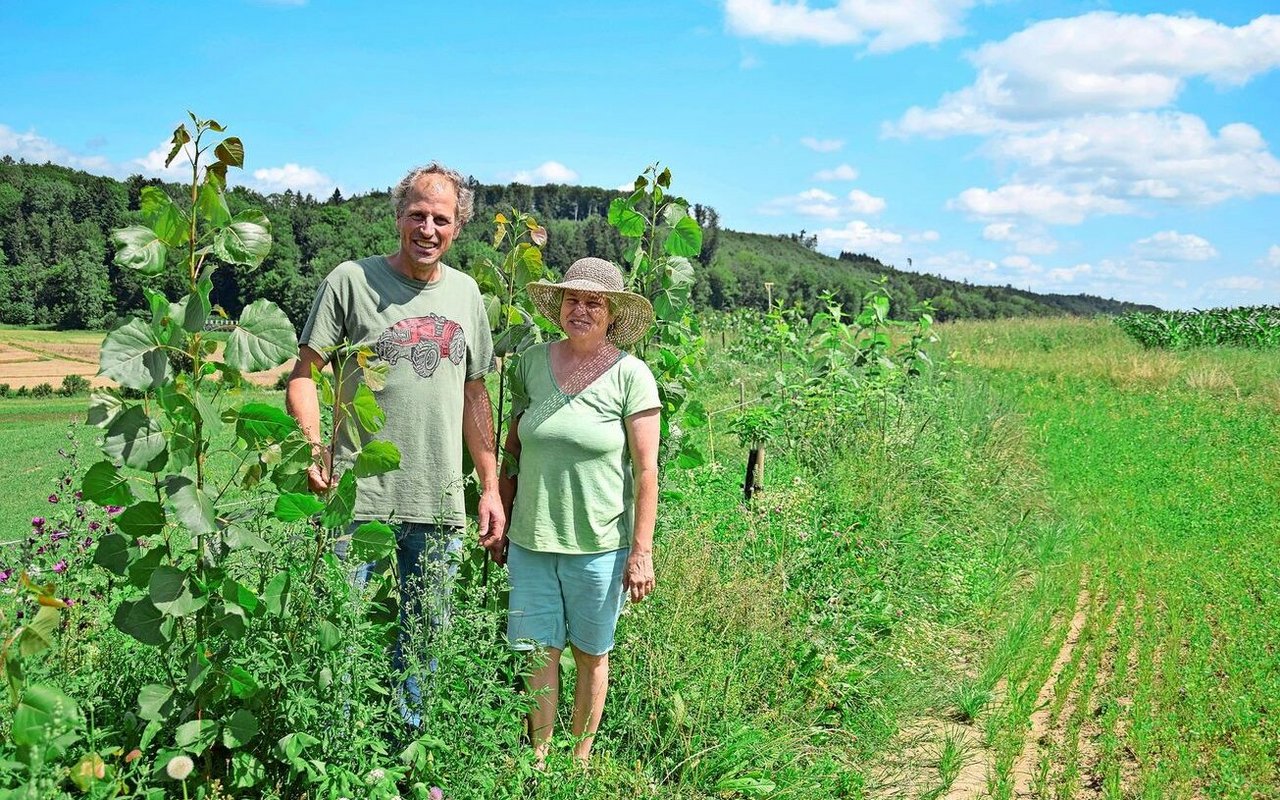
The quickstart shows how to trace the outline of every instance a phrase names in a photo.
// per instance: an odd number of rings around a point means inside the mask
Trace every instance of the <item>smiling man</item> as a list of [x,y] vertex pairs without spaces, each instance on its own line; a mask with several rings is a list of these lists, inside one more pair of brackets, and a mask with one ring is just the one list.
[[[393,191],[399,245],[396,253],[340,263],[321,283],[301,336],[299,357],[288,382],[285,404],[315,448],[315,463],[307,474],[312,491],[324,493],[334,486],[341,471],[350,467],[358,444],[349,438],[353,426],[337,425],[337,439],[327,447],[320,426],[320,408],[311,368],[323,367],[336,346],[345,343],[369,346],[389,368],[385,386],[376,395],[387,421],[376,437],[394,443],[402,453],[400,470],[359,480],[354,527],[367,520],[387,520],[396,527],[401,588],[401,635],[394,654],[395,670],[405,673],[405,715],[414,724],[420,697],[415,667],[427,660],[423,651],[407,654],[406,645],[445,620],[451,554],[459,550],[464,522],[462,448],[465,441],[483,486],[478,511],[481,544],[490,545],[502,539],[506,519],[499,496],[491,408],[483,377],[492,369],[493,349],[487,317],[475,280],[441,261],[472,212],[473,195],[461,174],[435,163],[410,171]],[[353,363],[341,390],[344,401],[352,400],[360,379]],[[345,555],[345,538],[336,549]]]

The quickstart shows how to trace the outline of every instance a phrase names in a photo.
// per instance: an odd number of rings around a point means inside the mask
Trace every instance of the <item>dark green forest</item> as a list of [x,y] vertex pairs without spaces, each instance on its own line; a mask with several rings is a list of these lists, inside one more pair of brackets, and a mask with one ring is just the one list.
[[[122,182],[51,164],[33,165],[5,156],[0,167],[0,323],[98,330],[145,306],[138,276],[114,266],[109,238],[111,230],[138,220],[141,189],[155,184],[182,203],[184,188],[135,175]],[[846,253],[834,259],[814,251],[811,236],[746,234],[720,228],[715,209],[694,203],[691,207],[705,233],[693,298],[701,308],[765,307],[768,282],[774,300],[817,310],[826,291],[855,312],[865,291],[883,278],[894,301],[894,316],[906,316],[917,301],[930,299],[940,319],[1066,314],[1091,315],[1157,309],[1082,295],[1042,295],[1006,287],[975,286],[890,267],[867,255]],[[388,190],[346,198],[337,193],[323,201],[289,191],[265,197],[238,186],[227,194],[232,213],[251,206],[262,209],[271,221],[274,247],[257,271],[219,270],[212,299],[234,318],[245,304],[261,296],[275,301],[298,327],[305,320],[316,286],[328,271],[344,260],[396,249],[396,239]],[[476,194],[475,216],[457,238],[448,263],[465,270],[481,259],[498,256],[490,245],[494,213],[515,208],[534,214],[549,232],[543,258],[557,272],[584,254],[621,261],[623,242],[605,218],[609,202],[621,193],[596,187],[472,184]],[[166,273],[178,282],[184,272],[176,267]],[[170,295],[182,294],[183,286],[164,287]]]

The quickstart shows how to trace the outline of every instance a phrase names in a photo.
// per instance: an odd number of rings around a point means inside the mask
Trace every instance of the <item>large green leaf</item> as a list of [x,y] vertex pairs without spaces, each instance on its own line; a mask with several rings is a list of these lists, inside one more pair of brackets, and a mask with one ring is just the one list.
[[165,161],[165,168],[169,167],[172,162],[182,149],[183,145],[191,141],[190,136],[186,128],[185,124],[180,124],[175,130],[171,140],[172,146]]
[[644,235],[646,224],[645,218],[629,206],[625,198],[615,198],[610,204],[608,211],[608,222],[616,228],[622,236],[629,238],[639,238]]
[[396,550],[396,542],[393,529],[387,524],[377,521],[369,521],[360,525],[352,535],[351,548],[354,560],[361,563],[374,562],[387,557]]
[[56,688],[47,685],[35,684],[26,688],[13,715],[10,733],[15,745],[21,746],[35,746],[45,744],[64,730],[78,724],[81,717],[80,712],[74,701]]
[[200,535],[211,533],[217,529],[213,505],[209,497],[189,479],[184,477],[175,477],[166,482],[166,491],[177,515],[178,520],[193,534]]
[[107,334],[101,347],[99,374],[112,379],[127,387],[140,390],[152,389],[170,380],[172,376],[172,369],[164,352],[160,349],[162,344],[152,326],[141,320],[134,318]]
[[223,745],[230,749],[235,749],[243,746],[253,739],[258,733],[260,728],[257,718],[247,709],[239,709],[224,721],[221,738]]
[[324,503],[313,495],[301,493],[285,493],[278,496],[273,511],[275,518],[284,522],[290,522],[309,518],[324,509]]
[[686,258],[682,256],[665,257],[659,261],[662,277],[662,286],[667,289],[672,290],[686,289],[692,285],[695,279],[695,272],[692,263]]
[[179,247],[188,241],[190,233],[189,220],[185,214],[161,188],[148,185],[141,190],[140,201],[140,208],[144,219],[160,241],[170,247]]
[[251,590],[230,578],[225,578],[221,591],[223,597],[228,603],[232,603],[244,609],[250,614],[255,613],[259,606],[259,599]]
[[166,547],[158,546],[145,550],[138,550],[140,554],[135,556],[131,552],[131,560],[127,569],[128,579],[131,585],[140,588],[147,588],[153,573],[161,564],[166,554]]
[[162,505],[154,501],[145,501],[133,505],[128,508],[116,518],[115,523],[122,533],[134,538],[152,536],[160,534],[166,524],[166,517]]
[[244,162],[244,149],[242,141],[237,137],[232,136],[225,139],[215,147],[214,156],[222,163],[239,168],[243,168]]
[[287,607],[291,579],[288,572],[284,571],[277,574],[266,586],[263,596],[263,604],[267,614],[278,617],[282,616]]
[[121,410],[123,401],[119,394],[115,390],[108,388],[101,388],[91,392],[86,424],[101,428],[106,428]]
[[544,264],[541,251],[538,247],[527,243],[522,243],[516,247],[514,270],[515,285],[517,289],[523,287],[531,281],[540,279],[544,271]]
[[259,299],[243,309],[241,316],[228,340],[224,356],[227,363],[242,372],[253,372],[274,368],[297,356],[298,344],[293,325],[281,309],[273,303],[264,299]]
[[214,251],[218,258],[226,262],[255,268],[259,266],[270,251],[272,240],[269,221],[260,211],[249,209],[236,215],[228,225],[219,230],[214,239]]
[[143,226],[130,226],[113,231],[111,238],[117,247],[115,262],[120,267],[134,270],[151,277],[160,275],[164,272],[167,247],[150,228]]
[[50,648],[53,643],[53,634],[58,626],[60,619],[59,611],[53,607],[41,605],[34,618],[26,625],[22,629],[19,648],[19,655],[24,658],[29,657]]
[[389,441],[375,440],[367,443],[358,454],[352,469],[357,478],[362,478],[374,476],[399,469],[401,456],[397,447]]
[[200,186],[197,202],[197,211],[210,227],[217,228],[224,226],[232,219],[222,192],[219,188],[216,181],[207,181]]
[[342,474],[337,487],[331,490],[326,502],[326,506],[321,519],[322,525],[326,528],[343,528],[354,520],[354,508],[356,497],[356,477],[351,469]]
[[172,711],[176,703],[172,702],[175,690],[171,687],[157,684],[149,684],[142,687],[137,700],[138,710],[138,716],[145,720],[160,722],[164,721]]
[[190,614],[206,605],[208,599],[203,596],[198,597],[193,595],[185,572],[172,567],[162,565],[154,571],[148,585],[148,595],[153,605],[162,612],[170,616],[181,617]]
[[333,650],[341,643],[342,637],[341,630],[329,620],[323,620],[320,625],[319,632],[319,638],[322,651],[328,652]]
[[135,600],[123,601],[117,606],[113,622],[117,629],[146,645],[161,646],[168,642],[172,635],[173,627],[173,618],[168,618],[149,601],[146,597]]
[[82,491],[85,498],[101,506],[126,506],[132,503],[135,498],[128,484],[127,478],[120,474],[119,469],[112,463],[104,460],[93,465],[86,473],[82,483]]
[[108,429],[102,448],[105,453],[117,462],[132,468],[154,472],[163,468],[166,460],[166,440],[164,432],[158,423],[148,417],[142,406],[132,406],[116,417]]
[[254,449],[260,449],[286,440],[290,434],[298,430],[297,422],[285,412],[275,406],[263,403],[247,403],[235,412],[236,434]]
[[360,426],[365,432],[376,433],[384,426],[386,417],[385,413],[379,405],[375,396],[370,388],[362,382],[357,387],[351,405]]
[[202,331],[212,309],[210,294],[212,290],[212,281],[206,278],[198,282],[195,292],[186,296],[182,321],[183,329],[191,333]]
[[219,728],[217,721],[207,718],[191,720],[177,727],[174,733],[174,741],[177,746],[189,752],[197,754],[204,753],[214,742]]
[[696,221],[692,217],[683,216],[671,228],[664,242],[664,249],[672,255],[688,257],[695,257],[700,253],[702,245],[702,232]]
[[131,557],[129,543],[124,536],[113,532],[100,538],[94,553],[93,562],[118,576],[125,576]]

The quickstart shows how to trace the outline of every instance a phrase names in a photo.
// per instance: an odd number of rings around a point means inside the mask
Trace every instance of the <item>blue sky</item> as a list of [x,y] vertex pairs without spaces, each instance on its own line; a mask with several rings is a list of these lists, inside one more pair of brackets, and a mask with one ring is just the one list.
[[619,187],[655,160],[671,167],[679,194],[716,207],[726,228],[767,233],[816,232],[822,252],[863,251],[898,266],[984,284],[1009,284],[1038,291],[1091,294],[1181,308],[1280,302],[1280,15],[1269,15],[1267,2],[1104,3],[1057,0],[811,0],[807,3],[744,0],[631,3],[361,3],[338,0],[224,0],[217,2],[0,3],[0,153],[113,175],[160,174],[168,136],[187,110],[221,121],[246,142],[247,162],[239,181],[266,192],[292,188],[322,196],[386,188],[410,166],[437,158],[485,182],[556,182]]

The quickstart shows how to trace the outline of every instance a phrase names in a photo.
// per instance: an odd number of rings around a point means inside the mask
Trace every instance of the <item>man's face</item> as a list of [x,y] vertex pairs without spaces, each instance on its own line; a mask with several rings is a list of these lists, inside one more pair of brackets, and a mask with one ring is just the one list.
[[407,263],[419,277],[425,277],[434,272],[436,265],[450,248],[458,232],[456,190],[451,182],[437,175],[425,175],[414,184],[404,209],[397,219],[401,251]]

